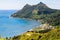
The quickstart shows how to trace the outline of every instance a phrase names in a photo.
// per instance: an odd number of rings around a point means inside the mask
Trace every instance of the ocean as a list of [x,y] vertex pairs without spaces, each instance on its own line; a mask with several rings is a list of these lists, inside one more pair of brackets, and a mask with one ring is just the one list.
[[34,20],[24,19],[20,18],[16,18],[10,17],[11,15],[17,11],[18,10],[0,10],[0,36],[5,37],[11,37],[19,35],[22,33],[23,33],[28,30],[37,26],[41,24],[41,23]]

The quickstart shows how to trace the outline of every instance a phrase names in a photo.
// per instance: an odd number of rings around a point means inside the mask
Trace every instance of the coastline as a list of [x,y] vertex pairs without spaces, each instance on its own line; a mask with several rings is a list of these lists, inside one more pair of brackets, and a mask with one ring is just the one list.
[[17,17],[9,16],[13,18],[23,19],[30,20],[34,20],[38,22],[41,22],[41,24],[43,20],[38,20],[30,18],[23,18]]

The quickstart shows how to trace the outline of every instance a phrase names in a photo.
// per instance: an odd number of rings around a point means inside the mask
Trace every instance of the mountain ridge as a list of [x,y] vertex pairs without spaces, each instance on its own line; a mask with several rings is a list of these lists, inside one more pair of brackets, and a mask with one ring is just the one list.
[[[20,15],[25,13],[27,13],[27,14],[31,12],[32,13],[33,10],[45,11],[46,10],[48,11],[48,10],[53,10],[46,6],[44,3],[41,2],[35,5],[29,5],[29,4],[26,4],[23,8],[15,13],[15,16],[18,16],[18,14]],[[12,16],[14,16],[14,14]],[[16,13],[18,13],[16,14]],[[27,12],[28,12],[28,13]]]
[[[35,20],[43,20],[43,23],[46,22],[50,24],[52,23],[53,25],[56,25],[55,20],[56,20],[57,24],[60,24],[60,23],[57,22],[57,19],[59,19],[58,21],[60,22],[60,21],[59,21],[60,19],[59,18],[60,18],[60,16],[58,16],[58,15],[60,15],[60,10],[57,10],[57,9],[52,9],[48,7],[47,5],[41,2],[35,5],[29,5],[29,4],[27,4],[22,9],[11,15],[12,17],[19,17],[19,18],[30,18],[30,19],[35,19]],[[54,14],[56,14],[54,17]],[[52,20],[54,18],[55,20]],[[53,16],[52,18],[51,16]],[[57,14],[56,13],[57,13]],[[57,16],[56,15],[57,15]],[[56,17],[55,17],[56,16]]]

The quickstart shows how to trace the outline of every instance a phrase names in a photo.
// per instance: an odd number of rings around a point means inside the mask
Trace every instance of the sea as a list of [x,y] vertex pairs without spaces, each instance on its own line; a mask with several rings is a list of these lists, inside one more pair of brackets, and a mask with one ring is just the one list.
[[36,20],[25,19],[21,18],[17,18],[11,17],[12,14],[18,11],[19,10],[0,10],[0,37],[13,37],[21,34],[27,31],[28,30],[29,30],[35,27],[40,25],[41,23],[36,21]]

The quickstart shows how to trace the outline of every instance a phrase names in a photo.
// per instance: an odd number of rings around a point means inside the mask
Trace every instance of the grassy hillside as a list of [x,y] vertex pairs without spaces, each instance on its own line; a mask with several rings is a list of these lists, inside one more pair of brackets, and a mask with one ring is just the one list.
[[28,31],[18,36],[13,37],[11,40],[60,40],[60,26],[56,26],[58,27],[54,27],[56,28],[48,31],[47,30],[42,32],[43,31],[39,32],[33,31]]
[[0,36],[0,40],[7,40],[5,38],[1,37]]

